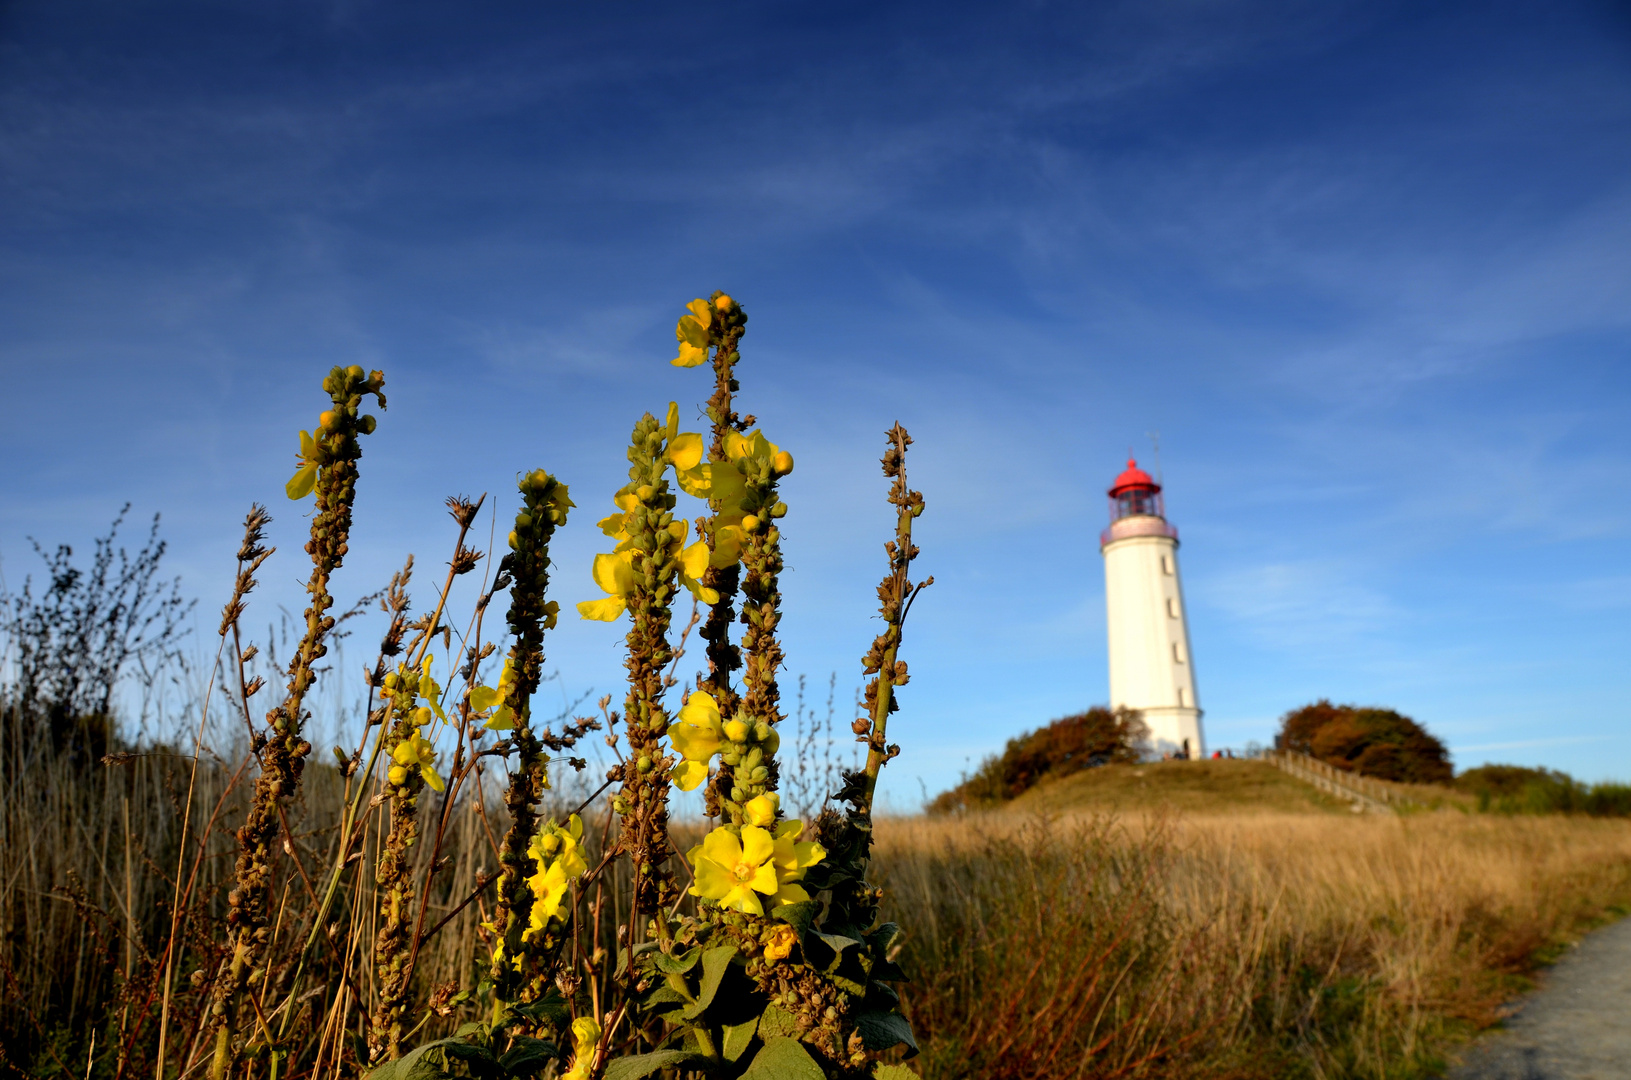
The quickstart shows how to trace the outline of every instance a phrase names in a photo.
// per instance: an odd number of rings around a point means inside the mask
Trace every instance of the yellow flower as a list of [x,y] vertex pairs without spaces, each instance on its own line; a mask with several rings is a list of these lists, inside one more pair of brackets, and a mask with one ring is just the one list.
[[694,869],[695,881],[689,892],[726,908],[732,908],[756,915],[765,913],[760,896],[775,897],[779,888],[774,839],[769,832],[755,826],[743,826],[740,839],[727,828],[718,828],[708,834],[702,843],[687,853]]
[[773,461],[781,451],[775,444],[768,441],[758,428],[746,433],[728,432],[725,439],[725,451],[732,461],[747,458],[759,458]]
[[[300,463],[294,475],[286,484],[286,494],[292,500],[301,500],[314,489],[320,462],[325,455],[318,441],[309,432],[302,430],[299,434],[300,449],[297,456]],[[321,423],[319,429],[319,438],[323,434]]]
[[790,954],[793,946],[797,941],[797,934],[791,926],[782,923],[772,931],[765,943],[763,956],[767,961],[774,963],[787,958]]
[[708,833],[702,844],[688,852],[696,880],[689,892],[725,907],[763,916],[767,903],[771,910],[788,903],[808,901],[808,893],[795,882],[803,877],[808,867],[820,861],[826,854],[818,843],[796,843],[803,823],[789,820],[777,828],[774,834],[756,825],[743,825],[740,839],[726,826]]
[[588,867],[581,848],[583,825],[581,819],[574,813],[564,828],[551,820],[531,841],[529,853],[539,868],[526,882],[534,897],[529,927],[523,934],[523,939],[528,940],[545,929],[551,919],[563,918],[562,907],[570,884],[587,871]]
[[628,609],[628,601],[640,581],[634,567],[635,550],[625,547],[610,554],[596,554],[593,564],[592,573],[595,583],[609,595],[601,600],[580,602],[577,606],[581,618],[602,621],[614,621]]
[[561,1076],[561,1080],[587,1080],[595,1060],[595,1054],[601,1034],[600,1024],[593,1017],[581,1017],[574,1020],[571,1026],[571,1032],[574,1042],[574,1058],[571,1068]]
[[668,458],[678,474],[685,474],[697,468],[702,461],[703,449],[703,441],[700,433],[684,432],[679,434],[668,444]]
[[713,697],[705,692],[697,691],[691,694],[668,730],[670,741],[683,760],[672,772],[674,783],[682,791],[693,790],[706,780],[710,760],[722,750],[724,742],[719,708]]
[[516,681],[516,674],[511,660],[506,657],[496,689],[478,685],[470,691],[470,706],[480,714],[497,706],[496,711],[484,718],[484,728],[493,731],[514,729],[516,716],[506,701]]
[[[641,581],[634,564],[638,556],[630,528],[632,518],[643,497],[650,497],[651,491],[621,490],[613,500],[620,511],[599,521],[602,532],[616,542],[613,551],[596,555],[592,569],[593,580],[609,595],[605,599],[581,602],[577,606],[581,617],[589,620],[614,621],[628,609],[628,603]],[[680,582],[704,603],[713,604],[719,600],[718,591],[702,586],[700,579],[710,563],[710,554],[705,542],[699,540],[680,552]],[[701,445],[699,435],[674,434],[669,437],[670,447],[679,446],[683,452],[682,460],[700,459]],[[668,526],[668,534],[682,545],[689,534],[689,522],[677,519]],[[669,429],[678,429],[678,406],[671,403],[668,418]]]
[[761,827],[768,827],[774,823],[779,812],[779,795],[774,792],[765,792],[746,803],[743,808],[745,819],[748,824]]
[[676,337],[679,344],[679,356],[670,362],[675,366],[696,367],[708,359],[709,328],[712,324],[712,313],[706,301],[697,298],[687,305],[690,314],[681,317],[676,326]]
[[807,892],[795,882],[803,879],[809,867],[818,863],[826,856],[826,851],[819,843],[799,840],[805,824],[797,820],[786,820],[776,827],[773,858],[781,885],[777,897],[777,903],[799,902],[809,900]]
[[440,792],[444,790],[444,784],[434,767],[435,751],[430,742],[424,739],[419,731],[415,730],[410,738],[399,742],[391,754],[395,764],[388,772],[391,783],[400,786],[406,782],[410,769],[418,769],[427,784],[434,790]]
[[716,309],[721,312],[728,312],[734,302],[729,295],[721,293],[714,301]]
[[[425,700],[430,710],[441,721],[446,722],[447,718],[440,704],[442,690],[431,674],[433,658],[428,652],[423,659],[418,680],[418,692],[420,697]],[[429,722],[427,717],[419,722],[422,727]]]
[[710,565],[712,557],[705,540],[699,540],[682,551],[680,564],[681,568],[680,577],[682,584],[703,603],[712,604],[719,602],[719,595],[717,591],[701,584],[700,579]]

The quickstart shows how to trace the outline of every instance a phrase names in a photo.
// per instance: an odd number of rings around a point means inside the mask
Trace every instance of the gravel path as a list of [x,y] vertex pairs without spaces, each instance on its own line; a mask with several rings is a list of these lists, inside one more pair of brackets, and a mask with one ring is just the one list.
[[1538,991],[1527,997],[1505,1027],[1474,1043],[1461,1064],[1449,1073],[1450,1080],[1626,1080],[1631,1077],[1631,918],[1592,933],[1547,972]]

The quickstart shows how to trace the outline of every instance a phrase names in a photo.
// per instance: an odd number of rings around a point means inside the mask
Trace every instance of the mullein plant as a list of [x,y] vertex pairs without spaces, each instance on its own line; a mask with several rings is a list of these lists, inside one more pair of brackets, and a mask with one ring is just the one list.
[[[594,575],[609,598],[578,605],[585,618],[633,617],[628,639],[630,749],[617,808],[625,817],[622,851],[635,862],[636,883],[669,882],[660,862],[666,851],[666,789],[693,790],[708,782],[706,809],[721,820],[687,855],[697,913],[681,917],[663,885],[647,885],[621,935],[629,953],[619,967],[639,1010],[658,1030],[630,1022],[655,1048],[642,1055],[605,1062],[624,1012],[600,1017],[592,1062],[580,1046],[572,1075],[636,1078],[668,1068],[721,1076],[910,1076],[882,1058],[900,1046],[917,1050],[890,983],[903,977],[889,957],[901,931],[891,924],[875,926],[879,892],[863,880],[870,849],[872,795],[880,766],[899,750],[883,741],[894,687],[906,679],[898,658],[901,626],[910,603],[911,520],[922,512],[922,497],[904,486],[905,431],[893,428],[884,463],[898,517],[889,575],[879,590],[886,629],[866,657],[872,713],[855,733],[869,748],[868,768],[845,780],[850,812],[824,823],[838,858],[821,842],[803,840],[804,823],[784,819],[776,789],[779,709],[781,520],[788,512],[777,485],[793,469],[792,457],[732,411],[744,313],[728,295],[691,302],[677,327],[680,367],[714,361],[716,388],[708,409],[714,435],[704,461],[701,436],[678,432],[673,405],[665,431],[648,414],[635,429],[630,485],[616,495],[622,513],[601,523],[620,542],[613,554],[597,556]],[[660,706],[661,668],[669,660],[666,605],[677,579],[709,606],[708,669],[670,723]],[[665,482],[669,467],[683,492],[708,500],[709,513],[698,521],[699,542],[688,549]],[[740,650],[729,642],[728,627],[737,620],[745,627]],[[730,590],[738,582],[742,603],[739,617]],[[729,678],[743,667],[741,693]]]
[[[558,836],[554,826],[539,834],[537,808],[542,792],[549,787],[549,756],[532,722],[531,701],[542,676],[544,632],[557,624],[558,603],[545,600],[550,562],[548,548],[555,529],[565,525],[572,503],[567,486],[541,468],[523,476],[518,485],[523,502],[508,538],[509,552],[501,563],[500,575],[510,579],[511,602],[507,618],[513,641],[495,688],[475,687],[470,692],[469,703],[482,714],[486,731],[505,732],[517,758],[504,798],[511,819],[499,851],[500,871],[497,900],[489,926],[495,940],[489,974],[494,990],[495,1020],[504,1007],[520,1000],[529,975],[524,960],[530,948],[534,955],[547,946],[557,956],[560,940],[535,940],[548,925],[536,926],[535,917],[546,913],[534,887],[541,877],[570,867],[579,876],[581,859],[555,867],[560,850],[546,851],[547,839]],[[540,980],[548,975],[534,962],[531,976]]]
[[[622,783],[613,805],[622,822],[618,848],[633,864],[634,893],[631,918],[656,916],[679,895],[668,863],[672,853],[668,832],[668,771],[673,763],[661,742],[669,729],[664,668],[673,658],[668,637],[676,592],[681,583],[703,602],[715,602],[719,595],[698,580],[708,567],[710,552],[704,540],[687,545],[688,523],[674,514],[678,499],[671,491],[668,478],[670,469],[695,466],[700,458],[700,437],[678,432],[678,405],[670,404],[664,423],[648,412],[635,424],[627,453],[629,482],[613,496],[617,512],[599,522],[603,533],[616,541],[613,552],[596,555],[591,576],[608,596],[577,605],[582,618],[611,622],[628,613],[631,625],[626,637],[627,691],[623,713],[628,751],[615,774]],[[668,923],[658,918],[659,934]],[[627,943],[632,949],[635,934],[629,933]]]
[[[216,1039],[210,1075],[216,1080],[225,1077],[249,1036],[243,1025],[245,992],[264,978],[271,924],[272,857],[287,806],[296,793],[311,745],[304,737],[306,694],[314,680],[313,665],[328,652],[324,641],[334,626],[329,580],[346,555],[361,452],[360,437],[373,432],[376,418],[359,412],[364,398],[373,395],[382,411],[386,406],[383,373],[352,366],[334,368],[322,383],[332,406],[321,414],[314,432],[300,432],[299,466],[287,485],[288,497],[299,500],[315,491],[316,505],[305,550],[312,559],[304,631],[290,663],[285,699],[267,715],[268,730],[253,737],[260,768],[245,824],[238,831],[239,847],[227,918],[229,941],[224,970],[215,981],[209,1015]],[[260,1034],[270,1043],[270,1032]]]
[[411,849],[419,842],[418,797],[426,785],[440,793],[446,788],[435,767],[434,733],[437,722],[448,722],[440,703],[441,689],[432,675],[432,657],[426,652],[417,668],[406,662],[385,676],[381,690],[389,716],[383,749],[391,761],[385,781],[390,800],[390,827],[376,866],[380,927],[376,935],[374,954],[378,998],[370,1026],[370,1057],[375,1060],[398,1056],[402,1022],[408,999],[408,961],[412,948],[414,884],[410,863]]

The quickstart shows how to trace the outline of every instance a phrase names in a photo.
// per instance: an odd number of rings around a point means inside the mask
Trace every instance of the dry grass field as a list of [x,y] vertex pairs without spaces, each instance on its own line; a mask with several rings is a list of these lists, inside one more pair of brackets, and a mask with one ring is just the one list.
[[[1205,1076],[1210,1077],[1400,1077],[1433,1075],[1462,1038],[1498,1020],[1502,1005],[1555,950],[1595,924],[1623,913],[1631,896],[1631,825],[1622,820],[1493,817],[1443,811],[1394,817],[1360,816],[1308,799],[1293,813],[1297,792],[1265,781],[1266,807],[1213,788],[1245,762],[1182,774],[1176,798],[1119,800],[1121,817],[1088,811],[1046,815],[1024,809],[955,819],[901,819],[880,830],[880,850],[896,914],[916,928],[909,952],[917,982],[907,993],[914,1020],[927,1040],[921,1071],[931,1077]],[[1096,806],[1142,780],[1131,767],[1119,776],[1104,768]]]
[[[1095,770],[999,814],[881,821],[877,854],[889,916],[909,929],[900,958],[912,976],[904,997],[925,1052],[910,1065],[927,1078],[1200,1077],[1429,1077],[1463,1038],[1499,1018],[1501,1006],[1558,947],[1631,904],[1631,825],[1626,820],[1424,812],[1395,817],[1360,815],[1250,761]],[[11,1075],[136,1075],[154,1031],[156,960],[166,933],[187,772],[185,760],[150,756],[87,774],[52,768],[5,792],[0,857],[6,1057]],[[456,861],[429,905],[432,920],[451,916],[424,955],[419,988],[474,985],[483,902],[451,910],[493,860],[489,838],[504,827],[500,805],[467,803],[454,811]],[[216,823],[195,809],[189,835],[207,834],[193,886],[199,935],[220,912],[237,801],[230,797]],[[319,867],[330,839],[302,823],[332,819],[327,773],[314,768],[294,826],[303,863]],[[375,931],[368,887],[346,892],[346,933],[332,944],[336,972]],[[174,988],[172,1041],[187,1049],[200,1035],[185,969]],[[230,769],[204,769],[194,807],[212,807]],[[295,872],[278,886],[292,905],[306,886]],[[333,1024],[356,1026],[341,994]],[[356,993],[369,994],[366,968],[357,968]],[[100,1047],[88,1070],[88,1037]],[[427,1035],[459,1019],[434,1021]]]

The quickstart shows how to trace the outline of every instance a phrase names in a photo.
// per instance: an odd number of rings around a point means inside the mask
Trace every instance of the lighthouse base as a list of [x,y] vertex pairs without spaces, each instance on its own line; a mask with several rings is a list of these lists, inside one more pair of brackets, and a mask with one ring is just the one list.
[[1145,750],[1151,758],[1160,759],[1172,756],[1198,760],[1205,757],[1206,751],[1200,723],[1202,711],[1193,707],[1160,706],[1143,708],[1138,710],[1149,732]]

